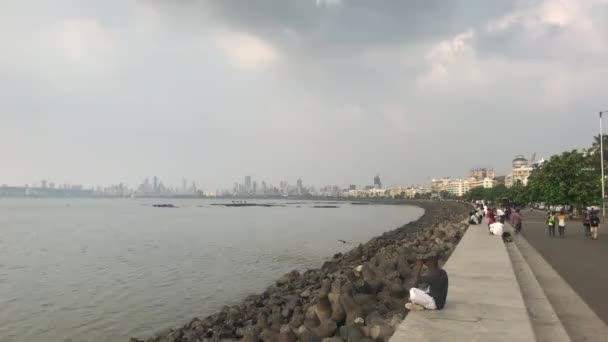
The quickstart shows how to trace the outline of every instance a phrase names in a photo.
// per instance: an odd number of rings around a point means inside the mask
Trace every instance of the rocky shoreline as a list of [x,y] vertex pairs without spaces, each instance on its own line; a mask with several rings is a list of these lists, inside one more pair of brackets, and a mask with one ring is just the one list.
[[221,311],[203,319],[195,318],[185,326],[165,331],[145,340],[131,338],[130,342],[205,342],[241,340],[247,342],[292,342],[296,341],[317,342],[354,342],[387,341],[407,314],[404,306],[413,280],[413,267],[419,254],[438,253],[444,262],[452,252],[468,227],[467,218],[470,207],[464,203],[420,201],[403,203],[418,206],[425,210],[424,215],[418,220],[374,238],[344,254],[337,253],[319,269],[306,270],[303,274],[295,270],[286,274],[260,294],[248,296],[238,305],[224,307]]

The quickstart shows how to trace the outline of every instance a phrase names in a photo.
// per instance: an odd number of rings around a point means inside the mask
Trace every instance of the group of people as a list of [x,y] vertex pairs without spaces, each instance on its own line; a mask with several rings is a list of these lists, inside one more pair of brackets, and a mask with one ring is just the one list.
[[[560,238],[565,238],[566,223],[568,220],[568,216],[562,208],[557,214],[556,211],[548,211],[547,222],[549,237],[556,237],[555,232],[556,225],[558,228],[558,233]],[[598,229],[600,222],[599,216],[593,208],[587,208],[584,213],[583,225],[585,232],[585,239],[590,239],[597,240],[598,236]]]
[[474,209],[470,212],[469,223],[473,225],[481,224],[484,216],[488,218],[488,229],[490,234],[502,236],[504,231],[504,224],[505,220],[508,220],[515,230],[516,234],[520,233],[522,228],[522,217],[519,209],[517,208],[513,211],[508,207],[504,209],[494,207],[490,207],[484,203],[476,203]]
[[[408,310],[439,310],[443,308],[446,301],[448,289],[448,274],[440,268],[437,255],[419,256],[416,265],[414,287],[409,290],[409,302],[405,305]],[[469,223],[477,225],[482,223],[483,217],[488,217],[488,228],[491,235],[503,236],[503,227],[506,219],[514,227],[516,235],[522,231],[522,218],[519,207],[512,211],[509,207],[503,210],[490,207],[484,203],[476,203],[475,207],[470,213]],[[560,238],[564,238],[566,225],[568,218],[564,210],[560,210],[559,215],[554,211],[548,211],[547,223],[550,237],[555,237],[555,228],[557,225]],[[596,211],[588,207],[584,219],[585,234],[587,238],[597,239],[600,220]],[[427,272],[422,274],[423,265],[427,267]]]

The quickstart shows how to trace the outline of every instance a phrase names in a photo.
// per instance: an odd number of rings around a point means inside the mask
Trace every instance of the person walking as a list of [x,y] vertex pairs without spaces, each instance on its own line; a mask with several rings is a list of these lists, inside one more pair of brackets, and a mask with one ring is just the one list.
[[555,218],[556,220],[555,213],[553,212],[551,212],[548,217],[547,222],[548,228],[548,232],[550,237],[555,237]]
[[519,234],[521,232],[522,226],[522,220],[519,207],[518,209],[517,207],[514,212],[510,215],[510,220],[511,224],[515,229],[515,234]]
[[585,237],[587,240],[590,236],[591,238],[591,234],[590,227],[591,229],[590,221],[591,215],[590,211],[590,207],[589,209],[588,207],[584,214],[583,225],[584,227]]
[[567,218],[565,214],[563,209],[562,209],[557,217],[557,220],[559,232],[559,237],[561,238],[565,238],[565,234],[566,220]]
[[597,240],[598,234],[598,230],[600,221],[598,215],[594,212],[596,211],[592,211],[590,222],[591,232],[591,237],[593,240]]

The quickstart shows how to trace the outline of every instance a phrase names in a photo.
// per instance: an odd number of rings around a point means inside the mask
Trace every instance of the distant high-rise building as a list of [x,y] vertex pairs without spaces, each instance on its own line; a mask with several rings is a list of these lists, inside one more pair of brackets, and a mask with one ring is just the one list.
[[42,180],[41,182],[41,186],[43,189],[47,188],[47,182],[46,180]]
[[349,186],[349,190],[356,190],[356,185],[352,184],[350,185]]
[[301,178],[300,177],[297,181],[297,188],[300,193],[303,191],[303,182]]
[[251,178],[251,176],[245,176],[245,189],[248,191],[250,191],[252,187]]
[[183,193],[187,192],[187,180],[188,179],[184,178],[182,180],[182,189],[181,189]]
[[154,193],[158,193],[159,192],[159,188],[158,179],[155,175],[153,178],[153,191]]
[[254,194],[257,194],[257,182],[255,181],[253,181],[253,189],[252,189]]
[[374,178],[374,187],[378,189],[381,189],[382,188],[382,184],[380,180],[380,176],[378,175],[377,174]]

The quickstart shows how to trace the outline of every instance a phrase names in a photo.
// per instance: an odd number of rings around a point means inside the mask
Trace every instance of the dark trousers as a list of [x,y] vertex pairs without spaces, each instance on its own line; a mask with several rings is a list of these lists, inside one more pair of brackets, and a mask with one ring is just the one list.
[[520,233],[522,228],[522,224],[520,223],[518,224],[516,224],[515,227],[515,231],[516,233]]
[[584,225],[585,235],[586,239],[587,238],[591,236],[590,225]]
[[550,236],[555,236],[555,227],[554,225],[552,226],[548,226],[549,236],[552,237]]
[[564,236],[565,238],[565,226],[559,226],[559,236],[563,238]]

